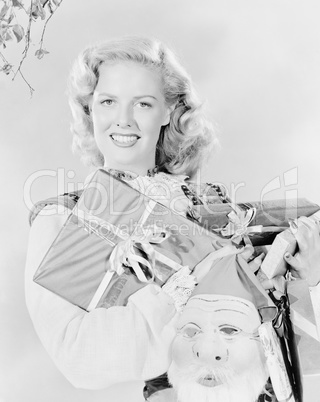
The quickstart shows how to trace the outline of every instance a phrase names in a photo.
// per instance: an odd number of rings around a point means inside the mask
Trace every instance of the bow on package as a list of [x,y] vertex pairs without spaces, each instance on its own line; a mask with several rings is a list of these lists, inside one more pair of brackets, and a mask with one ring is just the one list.
[[[151,244],[157,244],[161,243],[171,235],[166,229],[155,226],[150,226],[146,227],[141,227],[141,233],[134,233],[125,240],[118,243],[114,248],[110,258],[110,262],[111,266],[110,271],[115,272],[120,276],[124,271],[123,265],[131,267],[134,271],[138,279],[142,282],[153,282],[155,274],[154,271],[156,257],[154,248]],[[144,252],[147,258],[137,254],[137,247]]]
[[[141,217],[134,231],[131,235],[112,224],[103,220],[98,217],[87,213],[82,210],[77,210],[77,217],[89,233],[94,233],[112,246],[114,246],[109,260],[110,265],[89,304],[86,311],[90,311],[97,307],[98,303],[115,273],[120,276],[124,273],[124,267],[131,267],[141,283],[149,283],[153,282],[156,276],[161,280],[163,279],[161,273],[157,268],[155,263],[156,259],[170,266],[176,271],[182,268],[182,266],[154,249],[153,244],[159,244],[166,240],[170,237],[170,231],[168,228],[155,225],[144,225],[149,215],[148,208]],[[123,239],[117,242],[114,238],[110,237],[110,233],[113,233],[115,237]],[[100,230],[103,224],[104,230]]]
[[222,236],[230,238],[233,244],[239,245],[243,241],[245,245],[254,245],[271,244],[277,234],[285,229],[285,227],[277,226],[265,226],[261,224],[257,224],[253,225],[252,223],[261,220],[261,210],[258,214],[257,208],[249,203],[245,204],[235,204],[234,202],[230,202],[231,212],[229,212],[227,216],[229,221],[227,225],[220,230]]
[[231,240],[236,244],[238,244],[241,242],[242,238],[246,244],[251,244],[251,241],[249,240],[248,233],[262,231],[262,225],[254,226],[250,228],[248,227],[254,218],[256,213],[256,209],[254,208],[242,209],[238,206],[232,202],[232,211],[228,215],[229,222],[226,227],[221,230],[221,234],[226,237],[227,236],[231,236]]

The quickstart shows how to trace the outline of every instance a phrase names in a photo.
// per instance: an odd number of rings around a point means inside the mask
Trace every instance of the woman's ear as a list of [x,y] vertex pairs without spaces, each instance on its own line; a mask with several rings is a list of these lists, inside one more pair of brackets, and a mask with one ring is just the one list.
[[166,109],[165,115],[164,117],[164,121],[162,125],[164,126],[168,124],[169,124],[172,111],[174,110],[176,105],[174,104],[175,105],[168,106]]
[[85,105],[84,107],[83,105],[83,109],[85,113],[89,116],[90,116],[91,112],[91,107],[89,105]]
[[87,105],[86,105],[83,107],[87,115],[88,114],[90,117],[92,110],[92,104],[93,102],[92,95],[88,101]]

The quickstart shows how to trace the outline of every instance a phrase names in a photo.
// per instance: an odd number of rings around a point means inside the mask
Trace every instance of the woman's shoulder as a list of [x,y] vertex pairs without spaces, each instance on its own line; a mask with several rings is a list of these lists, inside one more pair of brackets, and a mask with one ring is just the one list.
[[155,181],[161,181],[167,183],[171,189],[177,188],[181,188],[186,197],[190,199],[194,205],[211,204],[215,204],[219,203],[228,202],[228,196],[226,187],[220,183],[212,182],[208,182],[192,181],[189,176],[183,175],[178,175],[161,172],[155,175]]
[[191,193],[195,195],[199,200],[198,204],[218,204],[228,202],[228,198],[227,191],[225,187],[219,183],[203,182],[195,182],[187,180],[186,185]]
[[29,217],[29,222],[30,226],[32,225],[37,216],[42,214],[47,216],[52,215],[56,212],[58,214],[63,215],[66,211],[69,215],[69,213],[74,207],[78,201],[81,194],[82,194],[83,190],[79,190],[71,193],[66,193],[40,201],[35,204],[30,212]]

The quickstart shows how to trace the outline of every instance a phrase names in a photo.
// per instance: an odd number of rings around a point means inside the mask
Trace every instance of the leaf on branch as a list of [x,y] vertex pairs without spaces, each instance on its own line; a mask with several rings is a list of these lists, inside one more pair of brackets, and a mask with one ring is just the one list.
[[2,32],[0,32],[2,39],[2,40],[6,42],[7,41],[13,40],[13,36],[11,30],[12,29],[7,28],[6,29],[2,29]]
[[44,49],[39,49],[35,52],[35,56],[39,59],[42,59],[44,56],[45,55],[50,53]]
[[2,46],[4,50],[5,48],[6,50],[6,46],[4,38],[2,36],[1,27],[0,29],[0,46]]
[[50,1],[54,6],[58,6],[59,4],[59,0],[50,0]]
[[24,34],[24,29],[21,25],[17,24],[12,27],[12,30],[16,38],[18,43],[23,39],[25,32]]
[[53,14],[54,12],[54,8],[51,2],[48,2],[47,4],[50,14]]
[[13,66],[11,64],[7,63],[1,68],[0,67],[0,71],[3,72],[7,75],[9,75],[11,73]]
[[8,24],[10,24],[14,17],[13,11],[8,18],[7,20]]
[[36,19],[40,16],[43,21],[46,17],[46,13],[40,1],[41,0],[33,0],[32,2],[32,6],[31,13],[32,17]]
[[9,11],[9,5],[8,7],[5,3],[0,12],[0,20],[4,18],[7,13],[8,9]]
[[12,0],[12,3],[13,7],[19,8],[23,8],[23,5],[19,2],[21,1],[16,0]]

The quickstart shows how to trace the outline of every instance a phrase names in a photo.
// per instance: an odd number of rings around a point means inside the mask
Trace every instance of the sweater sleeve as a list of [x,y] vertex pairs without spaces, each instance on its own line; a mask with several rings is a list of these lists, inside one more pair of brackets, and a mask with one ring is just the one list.
[[170,360],[170,346],[175,333],[176,312],[172,299],[159,287],[155,285],[149,285],[143,288],[130,297],[127,306],[95,309],[89,313],[63,299],[33,282],[33,276],[40,263],[65,221],[66,216],[56,215],[47,216],[38,216],[31,229],[27,260],[25,281],[27,306],[36,331],[43,345],[57,366],[69,381],[77,388],[97,389],[104,388],[119,382],[148,379],[159,375],[167,370]]

